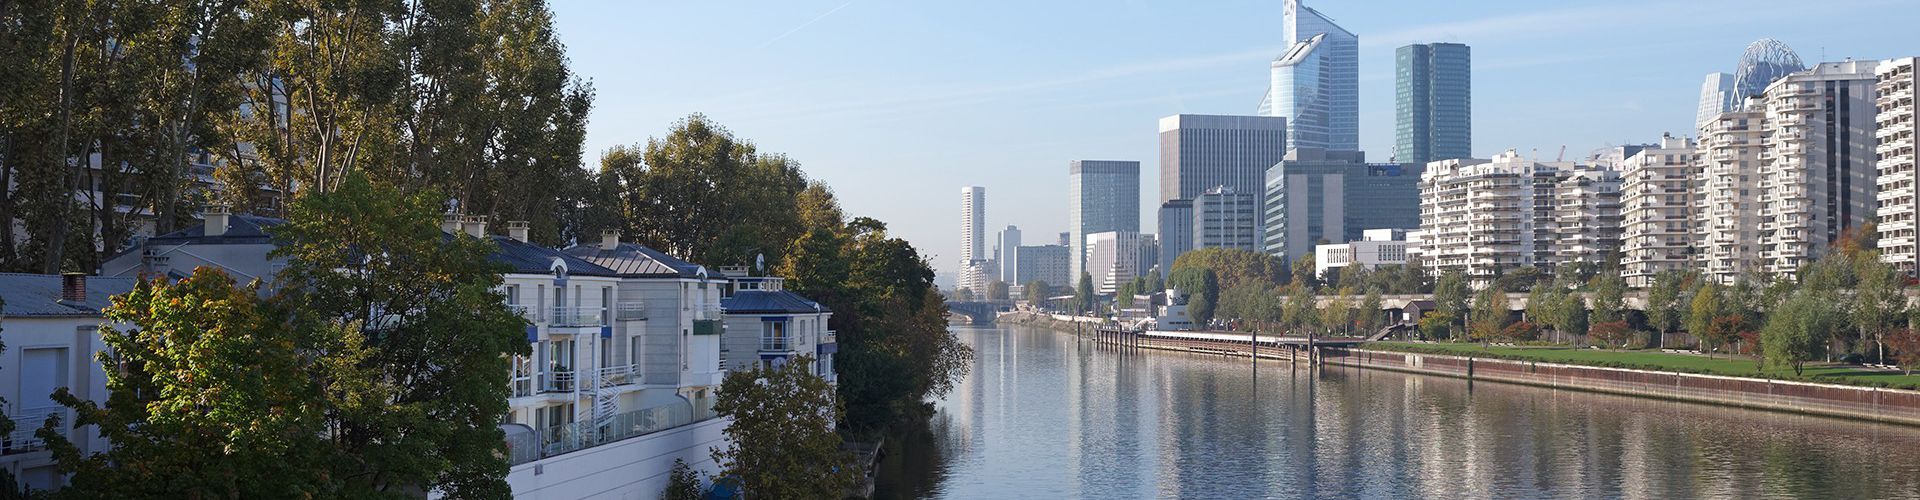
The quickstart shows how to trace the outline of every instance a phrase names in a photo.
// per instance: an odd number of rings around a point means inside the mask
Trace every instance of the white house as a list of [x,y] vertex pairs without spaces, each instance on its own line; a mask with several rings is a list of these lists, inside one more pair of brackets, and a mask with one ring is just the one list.
[[784,279],[777,277],[744,277],[734,277],[731,295],[721,300],[727,321],[727,333],[723,336],[728,370],[747,370],[755,366],[782,366],[801,354],[813,356],[811,371],[831,381],[836,381],[833,362],[837,347],[836,333],[827,326],[832,312],[825,307],[800,295],[784,289]]
[[84,454],[104,450],[107,443],[94,432],[72,433],[73,413],[49,397],[58,388],[67,387],[76,397],[98,401],[106,400],[105,374],[94,356],[105,349],[98,332],[110,297],[132,290],[135,279],[82,276],[0,273],[0,329],[4,329],[6,351],[0,354],[0,397],[5,397],[5,414],[16,426],[13,433],[0,436],[0,466],[15,475],[23,486],[35,489],[53,489],[65,483],[62,475],[55,469],[50,453],[35,435],[48,417],[59,416],[60,429]]

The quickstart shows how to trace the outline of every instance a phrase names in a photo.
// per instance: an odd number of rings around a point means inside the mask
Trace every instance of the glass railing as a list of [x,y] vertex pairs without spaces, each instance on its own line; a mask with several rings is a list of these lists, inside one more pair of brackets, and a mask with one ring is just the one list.
[[548,320],[549,325],[555,327],[597,327],[602,325],[601,316],[602,309],[598,307],[553,307]]
[[775,352],[792,350],[793,346],[792,337],[762,337],[761,351]]
[[511,436],[507,439],[511,464],[516,465],[692,424],[716,417],[709,404],[697,404],[682,401],[645,409],[617,414],[600,422],[576,422],[536,430],[531,434]]
[[567,371],[549,371],[542,379],[541,392],[573,392],[575,385],[575,372],[569,370]]

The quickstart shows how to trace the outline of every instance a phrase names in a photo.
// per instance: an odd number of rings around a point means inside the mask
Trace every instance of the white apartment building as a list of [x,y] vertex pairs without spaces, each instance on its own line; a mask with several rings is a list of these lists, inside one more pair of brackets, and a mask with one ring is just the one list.
[[42,490],[54,489],[64,485],[64,475],[57,470],[50,452],[36,434],[48,418],[56,416],[61,424],[56,430],[73,442],[83,455],[104,451],[109,444],[95,432],[73,432],[73,412],[49,397],[64,386],[77,398],[102,402],[106,400],[105,372],[95,357],[107,348],[99,336],[103,309],[110,304],[109,297],[131,291],[135,279],[83,276],[0,273],[0,298],[6,306],[0,312],[0,327],[4,327],[6,349],[0,356],[0,398],[5,397],[5,414],[16,426],[12,433],[0,436],[0,465],[27,488]]
[[1420,181],[1421,253],[1427,269],[1436,275],[1451,271],[1463,272],[1476,282],[1487,282],[1506,270],[1536,264],[1536,225],[1551,224],[1551,193],[1547,195],[1548,210],[1536,208],[1537,164],[1510,150],[1491,159],[1452,159],[1429,163]]
[[1721,113],[1700,130],[1694,181],[1699,210],[1694,220],[1696,260],[1705,275],[1722,284],[1731,284],[1745,274],[1759,270],[1760,201],[1764,111],[1752,109],[1761,106],[1758,100],[1750,100],[1745,109]]
[[1346,267],[1356,265],[1371,270],[1383,265],[1405,265],[1408,261],[1409,243],[1407,239],[1407,231],[1398,229],[1363,229],[1363,240],[1340,244],[1315,245],[1315,276],[1325,277],[1336,275]]
[[[1141,272],[1141,236],[1138,232],[1120,231],[1109,231],[1086,235],[1085,248],[1086,273],[1091,276],[1096,294],[1114,294],[1120,285],[1132,281]],[[1078,282],[1076,277],[1071,286],[1077,286]]]
[[801,355],[812,356],[809,371],[830,381],[837,381],[833,363],[837,347],[836,333],[828,325],[832,312],[821,304],[784,289],[784,278],[764,276],[746,276],[743,269],[739,276],[733,277],[730,291],[721,301],[726,317],[727,327],[723,339],[725,370],[749,370],[756,366],[782,367]]
[[1791,74],[1767,86],[1761,175],[1760,256],[1766,271],[1778,276],[1789,276],[1825,253],[1829,243],[1841,237],[1843,232],[1872,222],[1876,216],[1874,92],[1876,61],[1851,61],[1822,63],[1809,70]]
[[1695,189],[1699,165],[1694,142],[1686,137],[1663,136],[1657,147],[1647,147],[1621,161],[1622,271],[1629,287],[1646,287],[1651,285],[1652,277],[1664,271],[1692,269],[1694,264],[1695,226],[1706,221],[1698,218],[1700,190]]
[[1916,198],[1916,122],[1920,120],[1920,107],[1915,106],[1915,87],[1920,81],[1920,71],[1916,71],[1916,62],[1920,58],[1909,57],[1884,61],[1875,68],[1876,119],[1877,197],[1879,206],[1877,211],[1879,244],[1883,260],[1911,275],[1915,273],[1920,256],[1916,251],[1916,215],[1920,215],[1920,198]]
[[1550,257],[1538,263],[1542,268],[1572,262],[1602,263],[1621,248],[1622,226],[1622,179],[1619,171],[1606,164],[1589,165],[1550,165],[1554,171],[1540,173],[1535,179],[1554,178],[1551,236],[1536,241],[1536,247],[1551,249]]

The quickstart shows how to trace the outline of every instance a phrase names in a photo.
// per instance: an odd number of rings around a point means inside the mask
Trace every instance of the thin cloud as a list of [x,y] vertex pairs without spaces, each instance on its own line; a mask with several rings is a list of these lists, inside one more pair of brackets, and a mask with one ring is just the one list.
[[850,0],[834,8],[823,13],[808,21],[762,43],[757,48],[763,49],[778,41],[803,29],[845,8],[855,2]]

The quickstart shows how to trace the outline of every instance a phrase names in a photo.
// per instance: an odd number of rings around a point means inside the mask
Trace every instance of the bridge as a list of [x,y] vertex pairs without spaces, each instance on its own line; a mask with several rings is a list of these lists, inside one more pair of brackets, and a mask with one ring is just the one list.
[[998,313],[1011,310],[1011,303],[971,301],[945,301],[950,320],[955,317],[965,317],[970,325],[987,325],[993,323]]

